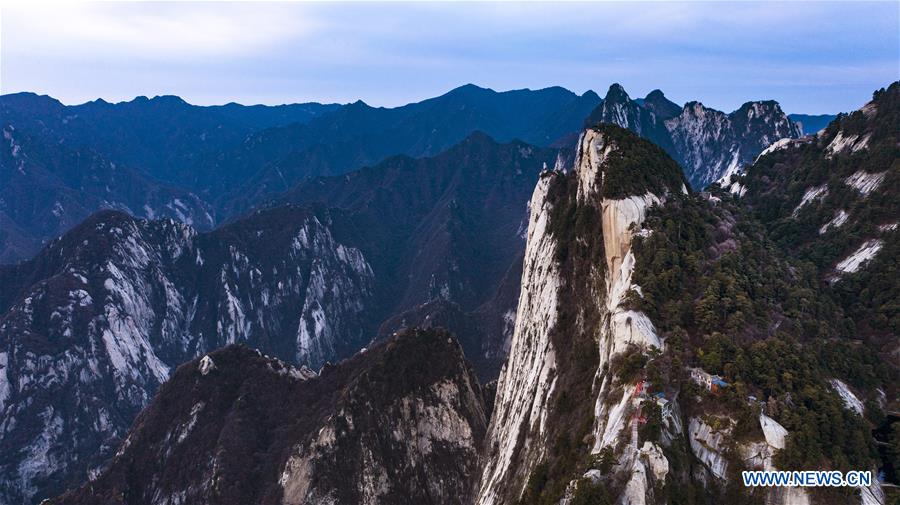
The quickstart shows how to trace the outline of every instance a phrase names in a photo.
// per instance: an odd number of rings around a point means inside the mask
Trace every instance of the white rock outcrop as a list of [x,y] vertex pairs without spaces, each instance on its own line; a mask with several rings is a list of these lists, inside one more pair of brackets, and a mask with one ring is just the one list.
[[864,196],[865,196],[877,189],[884,180],[887,174],[887,171],[875,173],[870,173],[863,170],[858,170],[844,180],[846,184],[856,189]]
[[849,388],[844,382],[837,379],[831,379],[829,382],[842,399],[845,405],[845,407],[855,412],[860,415],[863,415],[864,411],[864,407],[862,403],[854,393]]
[[826,148],[826,157],[830,158],[837,154],[848,153],[853,153],[864,149],[868,147],[869,140],[871,139],[871,134],[859,135],[845,135],[843,131],[839,131]]
[[[513,477],[513,456],[523,432],[537,429],[539,433],[543,431],[548,399],[552,390],[554,373],[557,366],[550,331],[556,322],[558,294],[561,283],[558,266],[554,259],[556,241],[548,229],[552,205],[547,200],[548,189],[556,173],[542,173],[531,200],[527,242],[522,277],[522,284],[509,357],[499,379],[495,407],[489,430],[490,447],[494,447],[485,466],[477,498],[478,503],[486,505],[500,501],[500,488],[505,480]],[[543,449],[526,436],[523,451],[539,455]]]
[[826,233],[830,229],[834,229],[838,228],[844,224],[849,218],[849,214],[844,210],[840,209],[830,221],[820,227],[819,232],[820,235]]
[[856,272],[867,262],[874,258],[883,245],[883,241],[879,239],[871,239],[866,241],[856,250],[837,264],[835,268],[838,272],[845,273],[852,273]]
[[825,184],[820,186],[812,187],[807,189],[802,198],[800,203],[796,206],[792,213],[792,217],[797,217],[802,208],[809,203],[825,197],[828,193]]
[[728,419],[727,426],[716,430],[709,424],[697,417],[693,417],[689,420],[688,431],[689,442],[693,453],[705,466],[713,476],[719,479],[724,479],[727,471],[727,462],[725,458],[726,445],[731,433],[731,423]]
[[764,414],[760,414],[760,424],[767,444],[775,449],[784,449],[786,436],[788,435],[788,431],[783,426]]
[[[557,172],[543,174],[532,197],[521,292],[509,357],[499,380],[494,414],[488,434],[488,452],[477,497],[477,504],[488,505],[505,502],[510,485],[518,486],[511,494],[521,493],[530,470],[543,454],[548,400],[553,390],[558,366],[550,334],[557,317],[557,298],[563,285],[554,256],[558,241],[548,231],[552,206],[547,200],[548,189],[554,178],[564,176]],[[603,236],[606,276],[594,293],[603,313],[601,326],[596,336],[600,360],[596,383],[600,385],[595,407],[597,418],[593,432],[596,451],[619,440],[637,404],[632,398],[633,385],[628,385],[610,408],[605,404],[611,381],[605,366],[611,357],[634,347],[641,349],[662,348],[664,344],[647,314],[625,307],[624,300],[629,291],[641,292],[632,282],[635,258],[631,248],[632,241],[652,206],[662,204],[665,196],[648,193],[617,199],[602,198],[600,192],[607,160],[618,147],[592,128],[581,135],[576,153],[577,204],[594,206],[601,216],[601,227],[595,232]],[[648,492],[647,474],[660,475],[669,465],[660,451],[651,450],[641,459],[635,446],[631,452],[634,473],[628,484],[628,503],[642,503]]]
[[200,361],[198,369],[203,376],[208,375],[212,371],[216,369],[216,365],[209,355],[205,355]]

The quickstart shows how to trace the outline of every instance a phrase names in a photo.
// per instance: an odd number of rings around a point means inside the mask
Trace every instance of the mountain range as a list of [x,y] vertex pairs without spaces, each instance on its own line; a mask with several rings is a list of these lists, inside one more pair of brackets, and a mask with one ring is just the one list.
[[[394,109],[311,104],[272,109],[236,106],[200,108],[168,96],[113,105],[93,102],[74,112],[48,98],[8,95],[0,98],[9,150],[2,150],[2,171],[18,188],[3,195],[5,255],[23,255],[46,240],[36,256],[0,270],[0,503],[36,502],[62,494],[57,503],[558,503],[767,501],[774,504],[835,499],[827,493],[746,493],[726,478],[742,468],[891,468],[872,437],[896,403],[896,315],[896,249],[897,83],[860,111],[839,117],[817,135],[805,137],[775,102],[750,102],[728,115],[693,102],[678,107],[657,90],[636,101],[615,84],[602,100],[592,92],[579,96],[559,88],[498,93],[469,85],[434,99]],[[730,384],[720,396],[694,384],[694,369]],[[854,492],[877,503],[883,490],[875,486]],[[48,225],[49,201],[68,209]],[[136,114],[164,115],[129,128]],[[186,477],[185,461],[210,463]]]
[[[897,422],[885,416],[897,403],[896,257],[880,252],[897,240],[896,176],[900,174],[897,148],[899,83],[894,83],[860,111],[838,118],[816,137],[785,139],[768,148],[737,181],[702,194],[685,193],[676,164],[661,151],[610,125],[588,129],[581,137],[573,171],[544,173],[531,201],[532,212],[516,324],[509,357],[498,383],[476,503],[885,503],[879,483],[841,492],[795,488],[752,489],[741,485],[740,471],[751,469],[867,469],[893,473],[886,439],[877,451],[871,430]],[[828,203],[831,192],[838,193],[847,217]]]
[[[495,377],[504,358],[518,293],[518,270],[527,197],[541,169],[556,159],[556,150],[535,148],[520,142],[498,144],[483,134],[477,134],[434,158],[396,157],[350,175],[309,180],[285,197],[291,201],[261,209],[207,233],[171,219],[146,221],[113,210],[97,213],[59,239],[52,241],[32,260],[0,268],[2,322],[0,328],[5,380],[23,385],[0,396],[6,422],[1,436],[3,474],[23,476],[8,493],[32,493],[46,479],[65,487],[67,475],[92,471],[105,460],[138,412],[178,365],[219,347],[237,342],[251,345],[288,362],[316,367],[351,355],[377,337],[412,325],[449,327],[455,331],[483,380]],[[63,408],[55,401],[74,388],[80,392]],[[64,434],[79,440],[79,444],[45,444]],[[33,460],[47,457],[59,465],[35,465]]]
[[393,108],[374,108],[360,101],[345,105],[308,103],[270,107],[231,105],[205,107],[191,105],[174,96],[142,97],[115,105],[99,100],[69,107],[52,98],[25,93],[0,96],[0,121],[7,145],[0,166],[0,263],[28,259],[45,243],[69,229],[95,211],[110,207],[144,218],[171,217],[206,230],[248,212],[310,177],[343,174],[400,154],[418,157],[437,155],[478,130],[503,143],[516,139],[538,147],[567,147],[586,121],[605,120],[637,130],[643,129],[685,166],[691,183],[698,189],[740,168],[754,153],[781,137],[799,135],[799,129],[771,102],[751,102],[743,107],[755,107],[747,120],[744,108],[729,116],[703,108],[682,111],[657,90],[639,102],[630,100],[620,86],[613,85],[604,100],[591,90],[580,96],[560,87],[500,92],[468,84],[432,99]]
[[[558,138],[577,131],[585,117],[600,99],[590,91],[581,97],[561,88],[499,92],[468,85],[433,99],[391,109],[370,107],[361,101],[346,105],[302,104],[269,108],[239,106],[197,107],[171,95],[114,104],[98,101],[68,107],[49,97],[30,94],[0,96],[0,110],[7,146],[0,176],[4,190],[0,198],[4,227],[0,232],[0,262],[30,257],[39,247],[100,208],[117,208],[143,218],[172,217],[205,229],[243,213],[310,176],[341,174],[401,153],[417,157],[437,154],[479,129],[504,142],[516,138],[547,146]],[[73,172],[71,159],[82,164]]]
[[777,140],[784,138],[796,138],[802,135],[801,127],[788,118],[775,101],[746,102],[737,110],[728,114],[703,106],[701,102],[691,101],[680,107],[667,99],[661,91],[655,90],[639,102],[630,98],[621,86],[613,84],[601,105],[594,110],[587,120],[588,125],[603,122],[616,124],[647,138],[667,151],[671,157],[680,163],[690,184],[696,189],[702,189],[712,183],[738,173],[764,149]]

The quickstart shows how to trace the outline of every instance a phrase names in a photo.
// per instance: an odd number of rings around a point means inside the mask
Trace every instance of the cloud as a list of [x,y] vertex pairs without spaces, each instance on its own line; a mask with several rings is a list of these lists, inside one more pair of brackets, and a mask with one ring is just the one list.
[[119,56],[160,60],[190,60],[199,58],[249,56],[278,46],[312,33],[316,28],[316,19],[304,11],[302,5],[235,3],[187,2],[136,2],[132,3],[90,2],[46,3],[40,1],[7,4],[3,9],[3,36],[5,49],[34,55],[79,52],[83,59],[98,59]]

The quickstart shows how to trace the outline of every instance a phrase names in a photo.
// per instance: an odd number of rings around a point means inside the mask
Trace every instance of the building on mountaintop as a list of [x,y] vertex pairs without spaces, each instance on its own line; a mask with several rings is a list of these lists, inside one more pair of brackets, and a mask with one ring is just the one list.
[[690,368],[691,378],[694,382],[706,388],[707,390],[715,393],[721,388],[727,387],[729,384],[717,375],[710,374],[699,368]]

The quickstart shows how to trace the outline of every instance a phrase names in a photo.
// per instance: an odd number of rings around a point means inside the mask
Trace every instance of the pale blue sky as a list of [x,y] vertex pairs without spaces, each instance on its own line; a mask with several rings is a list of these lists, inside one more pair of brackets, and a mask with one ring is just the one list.
[[873,90],[900,78],[900,2],[682,3],[261,3],[49,3],[4,3],[0,12],[0,92],[32,91],[54,96],[66,103],[78,103],[100,97],[110,101],[128,100],[137,95],[178,94],[194,104],[226,103],[347,102],[361,99],[372,105],[392,106],[435,96],[468,82],[499,90],[563,86],[579,93],[591,88],[602,95],[612,82],[619,82],[636,98],[658,87],[676,102],[698,99],[706,105],[728,111],[751,99],[777,99],[789,112],[824,113],[851,110],[866,102]]

